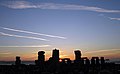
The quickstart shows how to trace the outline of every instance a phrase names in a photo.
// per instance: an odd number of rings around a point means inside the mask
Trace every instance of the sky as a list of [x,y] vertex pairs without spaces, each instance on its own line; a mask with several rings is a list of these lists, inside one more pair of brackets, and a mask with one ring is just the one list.
[[55,47],[56,48],[60,50],[60,58],[69,58],[74,59],[74,50],[81,50],[82,52],[82,57],[87,57],[91,58],[93,56],[99,56],[99,57],[103,56],[106,58],[114,60],[119,60],[120,58],[120,5],[120,0],[0,0],[0,61],[14,61],[16,56],[20,56],[22,60],[36,60],[37,58],[37,52],[40,51],[45,51],[45,55],[46,61],[52,55],[52,51]]

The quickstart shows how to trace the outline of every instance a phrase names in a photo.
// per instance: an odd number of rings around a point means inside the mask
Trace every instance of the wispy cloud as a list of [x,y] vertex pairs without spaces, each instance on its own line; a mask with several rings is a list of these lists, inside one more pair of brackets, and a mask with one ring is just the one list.
[[7,34],[7,33],[0,32],[1,35],[13,37],[23,38],[32,39],[45,41],[49,41],[49,40],[41,38],[33,37],[27,36],[23,36],[11,34]]
[[60,55],[60,58],[64,58],[69,56],[68,55]]
[[24,48],[31,47],[29,48],[34,47],[32,48],[39,47],[39,48],[46,47],[50,47],[52,45],[31,45],[27,46],[0,46],[1,47],[10,47],[8,48],[12,47],[10,48],[17,47],[19,48],[20,47],[26,47]]
[[107,18],[111,20],[115,20],[120,21],[120,18],[118,17],[119,18],[115,17],[110,17],[103,14],[99,14],[98,16],[101,16]]
[[120,10],[114,10],[106,9],[98,7],[90,6],[79,5],[73,4],[63,4],[49,3],[34,3],[26,1],[10,1],[6,2],[0,4],[9,8],[16,9],[23,9],[32,8],[47,9],[53,9],[68,10],[84,10],[98,12],[113,13],[120,13]]
[[66,39],[66,37],[57,36],[45,34],[39,33],[28,31],[15,29],[3,27],[0,27],[3,29],[13,31],[19,32],[32,34],[37,35],[50,37],[57,38]]
[[112,51],[119,51],[120,49],[108,49],[104,50],[98,50],[85,52],[83,53],[99,53]]
[[107,17],[112,20],[116,20],[120,21],[120,18],[117,18]]
[[13,53],[5,52],[0,52],[0,55],[8,55]]

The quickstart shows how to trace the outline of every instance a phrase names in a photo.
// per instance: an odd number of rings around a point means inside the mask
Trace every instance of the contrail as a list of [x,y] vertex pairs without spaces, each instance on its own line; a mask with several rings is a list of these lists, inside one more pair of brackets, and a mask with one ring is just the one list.
[[49,41],[49,40],[41,38],[34,37],[24,36],[17,35],[9,34],[1,32],[0,33],[1,35],[13,37],[23,38],[32,39],[45,41]]
[[11,48],[15,47],[19,47],[17,48],[22,47],[28,48],[27,47],[33,48],[32,47],[34,48],[37,47],[41,48],[39,47],[43,48],[41,47],[50,47],[52,45],[31,45],[27,46],[0,46],[1,47],[5,48],[3,47],[10,47],[8,48],[13,47]]
[[19,32],[32,34],[44,36],[51,37],[55,38],[66,39],[65,37],[57,36],[45,34],[39,33],[28,31],[15,29],[3,27],[0,27],[3,29],[13,31]]

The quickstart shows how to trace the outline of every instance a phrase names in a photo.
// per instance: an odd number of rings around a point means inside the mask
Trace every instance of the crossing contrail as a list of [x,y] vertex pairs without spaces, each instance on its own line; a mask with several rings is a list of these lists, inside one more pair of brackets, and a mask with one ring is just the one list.
[[2,32],[0,32],[1,35],[13,37],[24,38],[37,40],[48,41],[49,41],[49,40],[41,38],[28,36],[23,36],[19,35],[9,34]]
[[29,31],[21,30],[11,28],[1,27],[3,29],[11,31],[19,32],[31,34],[37,35],[50,37],[55,38],[66,39],[66,37],[59,36],[51,35],[40,33],[33,32]]

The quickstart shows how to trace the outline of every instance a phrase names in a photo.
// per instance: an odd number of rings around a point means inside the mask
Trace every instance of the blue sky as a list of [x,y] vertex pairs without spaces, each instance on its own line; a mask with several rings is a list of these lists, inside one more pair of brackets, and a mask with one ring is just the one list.
[[[73,57],[73,50],[78,49],[82,50],[83,52],[83,56],[89,56],[87,57],[93,56],[105,56],[109,58],[119,58],[120,43],[120,1],[118,0],[38,0],[1,0],[0,3],[0,56],[1,60],[11,59],[13,60],[16,55],[20,55],[24,58],[28,56],[33,54],[33,52],[36,52],[40,50],[50,51],[54,48],[59,48],[62,52],[63,50],[64,54],[61,53],[61,55],[74,58]],[[107,51],[108,55],[105,53],[101,55],[102,50],[103,51]],[[28,60],[34,60],[35,58],[33,58],[29,57]],[[47,52],[46,55],[49,56],[50,52]],[[96,55],[95,50],[96,52],[97,50],[98,55]],[[116,56],[117,55],[119,56],[117,57],[113,57],[111,56]],[[93,50],[94,52],[92,53],[91,53]],[[92,54],[88,54],[89,52]],[[32,55],[34,56],[36,57],[36,55]]]

